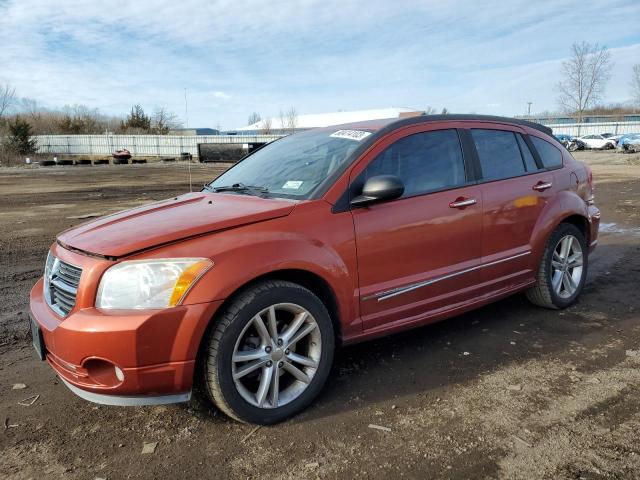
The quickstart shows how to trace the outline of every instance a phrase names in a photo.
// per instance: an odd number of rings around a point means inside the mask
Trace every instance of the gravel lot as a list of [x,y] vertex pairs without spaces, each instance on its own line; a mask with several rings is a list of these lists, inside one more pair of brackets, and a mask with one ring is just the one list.
[[[195,477],[250,478],[268,475],[272,478],[470,478],[638,478],[640,474],[640,215],[640,156],[600,152],[577,152],[576,157],[591,163],[597,183],[596,200],[603,213],[600,245],[592,257],[586,290],[577,304],[562,312],[537,309],[520,294],[466,315],[406,333],[341,349],[325,392],[307,412],[281,425],[256,429],[235,423],[214,411],[198,396],[187,405],[135,408],[104,407],[88,403],[71,394],[47,365],[37,360],[27,337],[28,290],[42,273],[46,252],[57,232],[85,220],[77,217],[108,213],[188,191],[189,179],[185,164],[17,169],[0,169],[0,449],[0,478],[188,478]],[[212,165],[193,165],[193,183],[198,186],[221,170]]]

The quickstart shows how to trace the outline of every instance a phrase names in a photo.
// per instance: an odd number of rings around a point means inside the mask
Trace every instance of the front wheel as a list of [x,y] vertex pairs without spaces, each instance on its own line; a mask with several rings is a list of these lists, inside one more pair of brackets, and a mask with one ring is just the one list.
[[538,271],[536,284],[526,292],[527,297],[532,303],[546,308],[559,309],[568,307],[577,299],[584,285],[587,273],[588,259],[586,240],[583,234],[576,226],[566,223],[561,223],[552,234],[548,242]]
[[309,405],[322,389],[331,368],[334,350],[334,334],[331,319],[324,304],[308,289],[290,282],[275,280],[260,283],[238,295],[215,321],[208,338],[204,360],[205,383],[211,400],[224,412],[236,420],[249,423],[270,424],[279,422],[297,413]]

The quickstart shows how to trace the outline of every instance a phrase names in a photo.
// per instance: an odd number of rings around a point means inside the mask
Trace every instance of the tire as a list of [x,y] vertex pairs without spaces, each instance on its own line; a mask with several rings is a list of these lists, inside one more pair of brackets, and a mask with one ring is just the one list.
[[[309,290],[297,284],[285,281],[272,280],[259,283],[239,293],[214,321],[208,332],[202,358],[205,389],[211,401],[227,415],[241,422],[265,425],[281,422],[306,408],[320,392],[330,372],[335,346],[335,338],[331,318],[324,304]],[[276,318],[275,329],[277,333],[273,334],[272,318]],[[296,338],[308,330],[301,338]]]
[[[552,233],[547,243],[537,274],[535,285],[526,291],[526,296],[533,304],[550,309],[562,309],[566,308],[575,302],[582,290],[586,279],[588,268],[588,251],[584,235],[575,225],[567,223],[561,223]],[[563,257],[563,243],[568,246],[567,263]],[[579,250],[580,255],[579,260],[576,254]],[[560,274],[560,283],[556,281]]]

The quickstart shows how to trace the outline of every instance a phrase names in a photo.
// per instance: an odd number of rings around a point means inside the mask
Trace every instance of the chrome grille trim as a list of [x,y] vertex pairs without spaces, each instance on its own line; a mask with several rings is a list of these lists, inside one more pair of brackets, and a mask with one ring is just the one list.
[[45,299],[50,308],[60,316],[66,317],[75,305],[78,288],[82,272],[81,268],[66,262],[64,262],[50,254],[45,272],[44,280],[45,284],[44,289]]

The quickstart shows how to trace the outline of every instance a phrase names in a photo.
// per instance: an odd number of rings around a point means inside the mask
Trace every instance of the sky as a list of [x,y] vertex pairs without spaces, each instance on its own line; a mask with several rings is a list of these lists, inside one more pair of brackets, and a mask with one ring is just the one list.
[[[570,54],[572,42],[584,41],[609,47],[615,62],[604,100],[608,103],[629,101],[632,64],[640,63],[640,1],[632,0],[587,1],[581,0],[420,1],[402,0],[244,1],[186,0],[166,2],[158,0],[115,1],[43,0],[0,0],[0,82],[11,82],[20,97],[28,97],[51,109],[78,103],[99,108],[101,113],[123,115],[137,102],[148,111],[165,106],[191,127],[237,128],[247,124],[247,118],[254,110],[266,118],[294,107],[299,114],[392,107],[447,109],[452,112],[514,115],[526,113],[527,102],[532,102],[532,113],[557,109],[555,85],[561,78],[561,64]],[[184,114],[186,89],[188,115]]]

